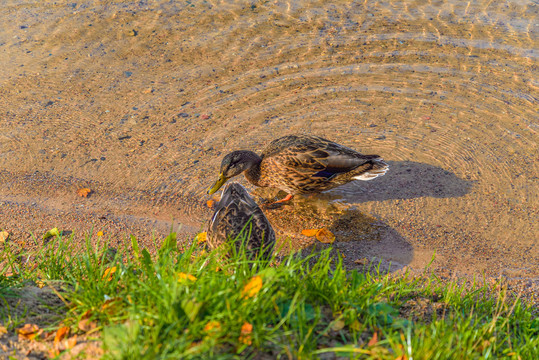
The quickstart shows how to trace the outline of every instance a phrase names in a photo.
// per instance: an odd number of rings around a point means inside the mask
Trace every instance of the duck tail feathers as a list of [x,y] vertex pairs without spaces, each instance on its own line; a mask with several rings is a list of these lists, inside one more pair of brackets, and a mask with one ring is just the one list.
[[371,161],[372,167],[364,172],[354,177],[352,179],[366,181],[385,175],[389,168],[389,165],[386,163],[381,159],[376,159]]

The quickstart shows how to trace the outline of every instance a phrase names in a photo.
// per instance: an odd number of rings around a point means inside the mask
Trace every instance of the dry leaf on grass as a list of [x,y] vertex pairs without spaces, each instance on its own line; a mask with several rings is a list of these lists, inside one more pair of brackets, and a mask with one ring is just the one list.
[[113,279],[113,275],[116,271],[117,270],[116,266],[113,266],[113,267],[105,269],[105,271],[102,277],[102,279],[107,279],[107,281],[111,281]]
[[73,348],[77,343],[77,335],[74,335],[74,336],[66,340],[61,341],[61,340],[57,342],[55,337],[55,341],[53,347],[48,350],[49,357],[52,358],[59,356],[62,351],[69,350]]
[[97,326],[97,322],[93,321],[91,321],[91,314],[92,316],[91,310],[87,310],[82,316],[80,321],[78,323],[78,327],[81,331],[88,332],[96,328]]
[[39,328],[39,326],[35,324],[26,324],[21,328],[16,330],[20,339],[32,340],[43,332],[43,330]]
[[92,192],[93,191],[89,188],[82,188],[77,190],[77,194],[82,197],[88,197]]
[[196,277],[190,274],[186,274],[186,273],[181,272],[179,273],[178,274],[178,281],[181,282],[186,281],[184,280],[196,281],[197,279]]
[[211,209],[215,206],[215,200],[211,199],[213,200],[208,200],[207,203],[207,207]]
[[117,308],[120,303],[122,302],[122,298],[118,297],[116,297],[107,300],[103,303],[100,310],[105,313],[111,315],[117,312]]
[[8,333],[6,332],[8,332],[6,327],[2,326],[0,326],[0,338],[4,337],[2,336],[6,334]]
[[373,336],[372,337],[369,341],[367,345],[368,346],[373,346],[377,344],[378,340],[378,332],[374,332]]
[[345,322],[341,319],[337,320],[336,320],[332,323],[331,328],[334,331],[339,331],[343,329],[345,325]]
[[195,238],[195,239],[197,242],[199,244],[207,241],[207,232],[202,232],[198,234],[197,234]]
[[64,339],[64,338],[68,335],[70,328],[65,326],[60,328],[59,328],[56,333],[54,340],[54,346],[57,347],[60,341]]
[[263,282],[262,283],[262,278],[259,276],[253,276],[249,281],[244,287],[242,291],[242,298],[246,299],[254,296],[261,290]]
[[252,343],[251,335],[253,327],[250,323],[246,322],[242,325],[241,332],[239,338],[239,342],[244,344],[247,345],[251,345]]
[[215,320],[210,320],[204,327],[204,332],[209,333],[215,333],[220,331],[221,330],[221,326],[220,322]]
[[361,330],[362,326],[362,325],[358,320],[354,320],[350,326],[348,327],[352,330],[357,332]]

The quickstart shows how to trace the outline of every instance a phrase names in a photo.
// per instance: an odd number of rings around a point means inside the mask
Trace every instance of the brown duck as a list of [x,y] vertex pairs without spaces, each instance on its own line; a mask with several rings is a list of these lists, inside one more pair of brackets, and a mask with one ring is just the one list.
[[275,233],[269,222],[262,211],[250,196],[244,187],[236,182],[232,182],[225,186],[221,199],[217,205],[208,227],[207,232],[207,241],[208,245],[211,249],[215,249],[232,240],[238,251],[244,238],[245,250],[248,257],[252,259],[258,256],[267,260],[272,254],[275,243]]
[[307,194],[318,193],[347,183],[354,180],[371,180],[386,173],[389,167],[379,155],[364,155],[352,149],[317,136],[301,135],[288,135],[272,141],[263,151],[260,156],[253,152],[244,150],[234,151],[226,155],[222,160],[219,177],[215,184],[208,190],[208,194],[213,194],[229,179],[243,172],[248,181],[257,186],[278,188],[288,193],[286,197],[278,202],[288,201],[296,194]]

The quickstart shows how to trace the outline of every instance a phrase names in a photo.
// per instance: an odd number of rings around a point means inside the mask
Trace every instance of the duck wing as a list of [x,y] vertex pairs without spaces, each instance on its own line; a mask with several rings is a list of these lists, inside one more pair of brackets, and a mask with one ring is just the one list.
[[349,172],[367,163],[382,159],[377,155],[364,155],[352,149],[336,143],[316,136],[296,135],[292,135],[278,139],[271,143],[263,154],[263,157],[273,162],[277,162],[282,166],[292,169],[296,172],[309,177],[316,177],[330,179],[339,174]]

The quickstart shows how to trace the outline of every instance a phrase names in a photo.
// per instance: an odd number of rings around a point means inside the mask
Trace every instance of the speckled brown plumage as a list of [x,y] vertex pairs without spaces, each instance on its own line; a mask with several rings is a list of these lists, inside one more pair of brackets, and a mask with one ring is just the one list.
[[249,258],[254,258],[263,250],[261,257],[268,258],[271,256],[275,242],[275,234],[269,222],[262,211],[249,195],[243,186],[233,181],[224,188],[222,197],[218,204],[208,227],[207,234],[207,241],[208,245],[212,250],[217,248],[230,239],[237,239],[235,245],[238,250],[241,244],[241,238],[246,235],[245,246],[246,251]]
[[220,178],[214,187],[209,190],[210,193],[216,191],[220,185],[230,178],[244,172],[247,179],[256,186],[273,187],[283,190],[292,195],[301,194],[318,193],[344,184],[354,180],[370,180],[385,174],[389,166],[377,155],[364,155],[352,149],[328,140],[316,136],[300,135],[289,135],[272,141],[264,150],[260,156],[251,151],[235,151],[225,156],[222,162]]

